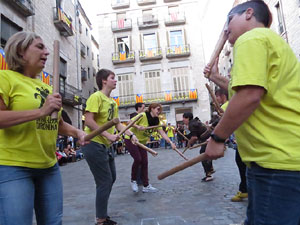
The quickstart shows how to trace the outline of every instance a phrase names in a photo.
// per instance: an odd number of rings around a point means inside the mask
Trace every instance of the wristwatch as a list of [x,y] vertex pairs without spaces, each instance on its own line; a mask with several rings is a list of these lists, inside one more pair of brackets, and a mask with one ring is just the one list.
[[216,142],[219,143],[225,143],[226,139],[223,139],[216,135],[217,134],[211,133],[210,137]]

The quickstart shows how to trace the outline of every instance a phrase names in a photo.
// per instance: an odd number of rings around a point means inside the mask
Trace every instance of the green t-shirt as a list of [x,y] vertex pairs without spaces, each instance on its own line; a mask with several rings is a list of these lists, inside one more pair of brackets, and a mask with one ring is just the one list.
[[300,152],[299,148],[300,144],[300,66],[298,60],[289,46],[283,39],[270,29],[264,28],[257,28],[245,33],[239,37],[234,46],[234,64],[231,72],[232,78],[229,86],[230,96],[234,94],[233,88],[246,85],[253,85],[263,87],[266,91],[258,107],[248,119],[235,132],[239,148],[240,155],[245,163],[255,162],[265,168],[300,171]]
[[[57,162],[55,153],[56,149],[56,140],[58,132],[58,120],[52,120],[50,116],[49,116],[6,128],[0,129],[0,165],[17,166],[32,168],[48,168],[52,166]],[[52,93],[52,88],[38,79],[31,78],[10,70],[0,70],[0,95],[3,99],[8,110],[15,111],[21,111],[37,109],[43,106],[44,103],[47,96]]]
[[[86,111],[93,113],[94,113],[94,119],[99,126],[103,125],[106,122],[118,117],[118,108],[116,103],[112,98],[108,97],[100,91],[98,91],[94,93],[88,98],[86,105]],[[103,136],[99,135],[90,140],[95,142],[109,146],[110,142]],[[114,133],[115,126],[114,126],[107,130],[105,130],[111,134],[115,134]],[[87,134],[91,133],[91,129],[87,127],[86,125],[85,130]]]
[[228,106],[229,102],[230,101],[226,101],[223,105],[222,103],[221,109],[225,112]]
[[[162,130],[162,128],[161,127],[153,129],[149,129],[144,131],[141,131],[134,127],[133,126],[130,130],[135,134],[140,143],[145,144],[155,129],[156,130]],[[149,125],[147,117],[145,112],[142,113],[142,117],[134,124],[145,127],[149,127]],[[134,120],[139,114],[138,115],[132,118],[131,120]],[[128,136],[125,136],[126,139],[128,139]]]

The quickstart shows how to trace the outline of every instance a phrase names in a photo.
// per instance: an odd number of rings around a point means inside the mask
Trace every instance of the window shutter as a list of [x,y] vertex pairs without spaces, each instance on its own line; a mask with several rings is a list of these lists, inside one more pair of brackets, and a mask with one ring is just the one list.
[[157,46],[159,49],[160,45],[159,34],[160,33],[156,32]]

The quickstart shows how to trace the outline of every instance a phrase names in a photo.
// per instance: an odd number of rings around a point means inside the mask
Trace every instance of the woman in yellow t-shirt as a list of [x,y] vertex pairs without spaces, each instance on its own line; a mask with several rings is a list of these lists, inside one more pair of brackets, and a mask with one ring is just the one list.
[[[111,144],[119,139],[118,135],[113,133],[115,128],[119,131],[125,127],[119,122],[114,128],[114,126],[92,139],[90,144],[86,145],[82,149],[86,160],[94,177],[96,185],[96,215],[97,225],[116,224],[107,214],[108,201],[113,184],[116,179],[116,174],[114,156],[114,152],[112,149]],[[111,71],[106,69],[102,69],[96,73],[96,80],[99,90],[90,96],[86,103],[85,124],[85,130],[88,134],[97,129],[106,122],[118,117],[118,108],[116,103],[110,96],[112,90],[116,88],[117,81],[115,78],[115,74]],[[133,133],[127,129],[126,134],[131,137],[131,141],[136,142],[137,140]]]
[[52,94],[52,87],[44,83],[38,78],[38,74],[43,70],[49,53],[42,40],[38,35],[30,32],[19,32],[10,37],[5,47],[6,56],[6,60],[9,70],[1,70],[0,73],[0,225],[7,225],[18,224],[27,225],[31,225],[33,221],[33,210],[35,210],[37,224],[49,225],[62,223],[62,194],[63,194],[61,177],[56,157],[56,141],[58,134],[76,137],[83,145],[85,133],[64,122],[59,113],[59,119],[51,119],[50,114],[54,111],[59,111],[62,105],[61,96],[57,93]]
[[[147,152],[143,149],[131,143],[128,137],[125,137],[125,144],[134,160],[132,167],[131,178],[131,187],[134,192],[138,192],[137,179],[137,174],[140,166],[141,168],[141,178],[143,183],[143,187],[142,192],[155,192],[158,190],[152,186],[149,182],[148,177],[148,161]],[[150,126],[155,126],[160,124],[159,115],[162,111],[162,106],[157,103],[151,103],[146,112],[141,113],[142,117],[136,122],[130,130],[135,134],[138,139],[140,143],[145,144],[153,131],[153,129],[145,129]],[[173,150],[176,146],[169,138],[160,126],[157,130],[160,135],[169,143],[170,143]],[[134,120],[135,117],[131,119]]]

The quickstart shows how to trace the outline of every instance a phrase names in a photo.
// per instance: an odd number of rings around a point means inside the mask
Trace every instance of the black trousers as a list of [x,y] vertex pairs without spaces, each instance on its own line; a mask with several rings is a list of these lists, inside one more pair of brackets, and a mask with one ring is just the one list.
[[239,191],[243,193],[247,193],[247,189],[246,172],[246,167],[245,163],[243,163],[239,154],[238,149],[236,149],[236,153],[235,158],[236,164],[238,168],[241,181],[239,185]]
[[[206,175],[208,175],[210,171],[211,172],[213,169],[212,160],[204,160],[203,162],[202,160],[202,165],[204,169]],[[205,152],[206,148],[207,145],[203,145],[202,147],[201,145],[200,154]]]

